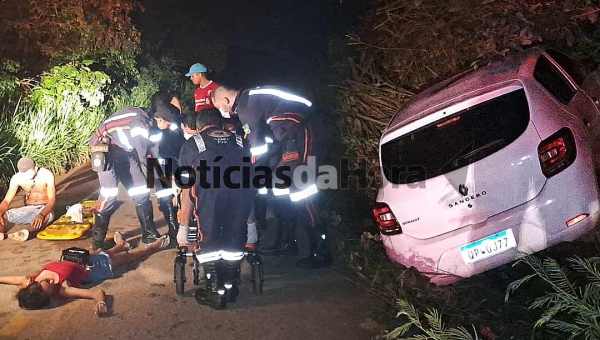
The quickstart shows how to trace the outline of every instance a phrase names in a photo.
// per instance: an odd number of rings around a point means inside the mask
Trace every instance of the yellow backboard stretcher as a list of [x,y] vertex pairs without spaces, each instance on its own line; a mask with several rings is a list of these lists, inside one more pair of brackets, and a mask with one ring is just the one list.
[[89,230],[94,223],[94,210],[97,204],[97,200],[85,200],[79,203],[81,203],[83,207],[83,223],[76,223],[69,217],[64,215],[50,225],[44,230],[37,234],[37,239],[48,240],[73,240],[82,237],[87,230]]

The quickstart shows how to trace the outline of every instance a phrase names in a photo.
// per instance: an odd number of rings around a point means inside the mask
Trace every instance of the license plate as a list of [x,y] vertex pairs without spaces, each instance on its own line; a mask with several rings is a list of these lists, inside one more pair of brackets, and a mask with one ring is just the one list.
[[468,264],[472,263],[494,256],[517,246],[512,229],[508,229],[498,233],[479,240],[463,246],[460,249],[463,260]]

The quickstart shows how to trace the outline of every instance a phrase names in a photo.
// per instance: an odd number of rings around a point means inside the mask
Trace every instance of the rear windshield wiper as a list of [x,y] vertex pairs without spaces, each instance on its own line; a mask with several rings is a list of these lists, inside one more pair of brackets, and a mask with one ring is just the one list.
[[470,158],[476,154],[482,151],[490,148],[498,144],[503,142],[505,140],[502,138],[490,142],[486,144],[481,147],[471,151],[461,156],[454,160],[455,167],[456,166],[457,166],[459,161],[468,158]]

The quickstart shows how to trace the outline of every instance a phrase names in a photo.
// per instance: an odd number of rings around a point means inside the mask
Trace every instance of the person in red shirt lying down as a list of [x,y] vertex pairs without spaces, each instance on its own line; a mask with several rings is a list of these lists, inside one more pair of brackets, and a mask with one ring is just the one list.
[[51,298],[82,299],[90,299],[95,300],[94,313],[99,316],[108,313],[108,307],[105,301],[105,292],[101,289],[97,288],[87,289],[78,287],[82,285],[94,285],[113,277],[113,270],[128,264],[139,261],[156,252],[165,248],[169,245],[170,240],[167,236],[163,236],[141,249],[137,249],[129,252],[130,245],[119,232],[115,232],[114,238],[115,246],[109,250],[103,251],[98,250],[90,255],[90,270],[83,265],[68,261],[51,262],[47,264],[35,275],[30,277],[24,276],[0,276],[0,284],[17,285],[21,287],[16,295],[20,307],[29,310],[42,309],[50,305]]

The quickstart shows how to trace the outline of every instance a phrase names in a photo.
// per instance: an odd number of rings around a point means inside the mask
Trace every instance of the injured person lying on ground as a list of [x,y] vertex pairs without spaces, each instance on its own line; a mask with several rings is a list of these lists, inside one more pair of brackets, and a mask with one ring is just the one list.
[[105,301],[105,292],[98,288],[84,289],[79,286],[95,285],[105,280],[113,278],[113,271],[125,265],[143,260],[148,256],[167,247],[170,241],[169,236],[163,236],[145,247],[128,252],[130,245],[119,232],[115,232],[114,237],[115,246],[105,251],[98,250],[91,254],[85,265],[65,259],[47,264],[33,276],[0,276],[0,284],[17,285],[21,287],[16,295],[20,307],[29,310],[36,310],[45,308],[49,306],[52,298],[73,299],[91,299],[95,301],[94,312],[98,316],[108,313],[108,307]]

